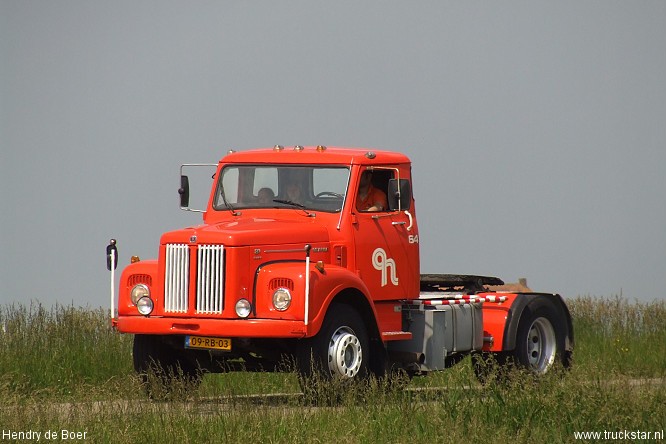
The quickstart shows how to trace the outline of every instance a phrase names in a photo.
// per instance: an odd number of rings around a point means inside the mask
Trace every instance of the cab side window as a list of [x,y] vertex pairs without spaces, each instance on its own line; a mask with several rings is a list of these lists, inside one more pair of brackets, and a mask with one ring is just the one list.
[[356,207],[359,212],[385,212],[389,210],[388,206],[387,197],[388,182],[394,175],[392,170],[372,169],[367,169],[362,172],[359,184],[358,191],[356,198]]

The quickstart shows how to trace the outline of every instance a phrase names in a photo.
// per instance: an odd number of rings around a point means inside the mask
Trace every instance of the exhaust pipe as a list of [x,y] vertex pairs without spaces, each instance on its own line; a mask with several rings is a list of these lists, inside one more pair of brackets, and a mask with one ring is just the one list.
[[390,360],[404,364],[410,364],[415,363],[420,365],[425,362],[425,354],[421,352],[395,351],[390,351],[389,356]]

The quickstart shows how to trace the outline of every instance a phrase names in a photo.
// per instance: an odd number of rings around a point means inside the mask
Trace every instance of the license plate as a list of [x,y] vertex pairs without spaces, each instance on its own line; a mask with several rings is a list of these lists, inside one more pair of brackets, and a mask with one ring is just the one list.
[[211,349],[218,350],[231,351],[231,339],[227,338],[210,337],[192,336],[185,336],[185,348],[190,348]]

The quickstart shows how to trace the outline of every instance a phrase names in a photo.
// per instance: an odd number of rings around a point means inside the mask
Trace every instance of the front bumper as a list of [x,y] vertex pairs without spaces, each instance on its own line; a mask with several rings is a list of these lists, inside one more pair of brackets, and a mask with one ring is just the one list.
[[303,338],[306,334],[307,328],[302,321],[263,319],[211,319],[162,317],[124,316],[119,316],[114,324],[118,331],[123,333],[140,334],[156,334],[165,335],[169,334],[196,335],[245,338]]

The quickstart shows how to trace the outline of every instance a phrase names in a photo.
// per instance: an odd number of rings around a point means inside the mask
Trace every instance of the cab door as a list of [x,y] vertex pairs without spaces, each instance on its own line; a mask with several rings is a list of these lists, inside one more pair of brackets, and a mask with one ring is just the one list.
[[[380,211],[366,212],[359,209],[355,202],[352,211],[352,223],[355,245],[355,268],[370,291],[374,300],[394,300],[418,297],[420,275],[418,233],[415,216],[412,212],[413,200],[410,193],[408,208],[384,208]],[[373,176],[373,186],[386,194],[390,180],[411,180],[409,165],[391,166],[371,167]],[[360,200],[357,182],[354,196],[356,200]],[[361,168],[357,177],[359,181],[365,168]]]

